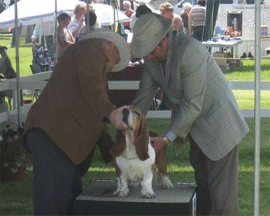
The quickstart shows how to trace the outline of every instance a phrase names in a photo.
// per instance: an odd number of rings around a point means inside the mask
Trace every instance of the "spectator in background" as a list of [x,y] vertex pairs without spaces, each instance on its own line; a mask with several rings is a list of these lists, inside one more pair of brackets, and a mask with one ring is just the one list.
[[5,5],[4,0],[0,0],[0,2],[3,6],[4,7],[6,8],[6,3]]
[[[55,53],[56,47],[54,40],[54,23],[53,21],[49,21],[47,22],[40,22],[36,24],[32,35],[31,38],[32,43],[34,44],[38,43],[47,48],[48,51],[51,57],[54,57]],[[44,37],[45,35],[45,39]]]
[[137,7],[136,12],[132,14],[131,19],[130,25],[131,29],[132,29],[137,19],[142,15],[148,13],[152,13],[152,10],[144,4],[143,4],[141,5],[140,5]]
[[198,0],[198,5],[197,5],[193,7],[192,8],[189,14],[189,25],[188,23],[189,36],[191,36],[200,41],[202,41],[203,32],[205,24],[206,14],[206,9],[205,4],[206,6],[205,0]]
[[9,6],[12,6],[14,4],[14,0],[10,0]]
[[[130,18],[134,12],[131,8],[131,4],[130,1],[123,1],[123,5],[125,10],[125,15],[129,17]],[[126,22],[123,23],[125,29],[131,30],[130,25],[130,21]]]
[[[13,27],[12,30],[12,38],[10,46],[13,47],[15,46],[16,38],[15,39],[16,33],[15,27]],[[23,27],[19,26],[18,29],[18,37],[20,37],[21,33],[21,28]],[[14,4],[14,0],[10,0],[9,6],[12,6]],[[20,0],[16,1],[18,2]]]
[[188,26],[189,14],[192,8],[192,5],[188,2],[187,2],[183,4],[183,11],[181,15],[181,16],[183,23],[184,27],[184,31],[187,35],[189,34],[188,31]]
[[159,8],[162,16],[163,15],[166,18],[172,20],[172,26],[173,30],[179,31],[183,31],[183,27],[182,20],[180,16],[181,15],[174,14],[173,11],[173,5],[168,2],[164,2],[166,3],[162,3]]
[[[15,46],[16,38],[16,30],[14,26],[12,29],[12,38],[10,46],[13,47]],[[18,38],[20,38],[22,27],[22,25],[18,26]],[[14,0],[10,0],[10,2],[9,6],[12,6],[14,4]],[[18,3],[19,0],[17,0]]]
[[75,7],[74,12],[73,10],[74,15],[72,16],[71,21],[68,27],[68,29],[72,34],[75,39],[78,35],[82,27],[85,26],[85,22],[86,4],[83,2],[79,2]]
[[88,14],[88,16],[86,12],[85,19],[86,25],[82,28],[78,35],[76,39],[76,41],[79,41],[83,35],[85,35],[91,33],[95,30],[95,27],[94,27],[96,23],[97,17],[94,11],[93,10],[89,10]]
[[[119,0],[104,0],[103,3],[104,4],[111,5],[116,4],[114,5],[115,7],[115,8],[123,10],[123,7],[121,7],[121,1]],[[100,1],[97,2],[97,0],[93,0],[93,3],[97,3],[102,1]]]
[[136,18],[138,18],[144,14],[148,13],[152,13],[152,10],[150,8],[145,5],[142,5],[138,6],[138,7],[135,14]]
[[[98,18],[97,16],[96,21],[94,25],[94,28],[97,29],[97,28],[101,28],[101,25]],[[93,3],[89,4],[89,11],[93,11],[96,15],[95,10],[95,4],[92,2]],[[86,21],[86,18],[85,19]]]
[[6,8],[6,3],[5,5],[4,0],[0,0],[0,13],[2,13]]
[[66,13],[62,13],[57,17],[58,21],[59,27],[58,25],[57,40],[58,40],[57,42],[58,58],[60,58],[64,51],[75,42],[75,41],[72,34],[68,28],[67,28],[71,20],[71,16]]
[[[12,29],[12,38],[10,46],[11,48],[15,47],[16,41],[16,29],[14,26]],[[22,25],[21,25],[19,26],[18,27],[18,40],[20,40],[21,33],[22,29]]]

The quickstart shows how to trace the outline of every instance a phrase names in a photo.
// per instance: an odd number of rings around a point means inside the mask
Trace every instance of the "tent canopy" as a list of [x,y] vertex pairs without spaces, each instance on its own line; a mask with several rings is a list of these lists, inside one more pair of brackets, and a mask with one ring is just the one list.
[[[41,21],[45,22],[48,21],[54,21],[55,5],[55,0],[22,0],[17,3],[18,13],[18,25],[31,25],[37,23]],[[103,4],[95,4],[95,10],[100,24],[105,25],[110,25],[114,23],[113,14],[113,10],[112,6]],[[14,4],[9,7],[0,14],[0,29],[4,28],[15,27],[15,13]],[[75,6],[81,1],[75,0],[57,0],[57,14],[60,14],[62,12],[66,12],[72,16]],[[124,13],[118,10],[118,16],[120,21],[128,21],[129,19]]]

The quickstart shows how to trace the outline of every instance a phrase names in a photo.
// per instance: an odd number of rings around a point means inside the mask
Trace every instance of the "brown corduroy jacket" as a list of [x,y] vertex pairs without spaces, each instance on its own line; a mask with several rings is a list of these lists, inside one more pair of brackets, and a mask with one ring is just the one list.
[[24,135],[32,128],[39,128],[45,131],[55,143],[68,157],[74,164],[80,164],[89,154],[95,145],[102,132],[104,125],[103,120],[116,108],[110,101],[107,94],[107,81],[105,69],[106,67],[106,57],[102,46],[96,39],[89,39],[87,40],[78,42],[67,49],[56,66],[47,84],[42,93],[36,102],[31,108],[26,119],[24,130]]

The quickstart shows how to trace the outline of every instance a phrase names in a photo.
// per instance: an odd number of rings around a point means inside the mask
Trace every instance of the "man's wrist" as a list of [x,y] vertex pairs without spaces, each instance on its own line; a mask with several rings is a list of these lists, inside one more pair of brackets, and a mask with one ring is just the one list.
[[163,140],[167,146],[168,145],[170,144],[170,140],[165,136],[164,135]]

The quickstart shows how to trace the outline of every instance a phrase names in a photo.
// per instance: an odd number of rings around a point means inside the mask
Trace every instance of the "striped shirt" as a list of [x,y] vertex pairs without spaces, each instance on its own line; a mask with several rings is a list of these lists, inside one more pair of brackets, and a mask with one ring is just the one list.
[[196,6],[192,8],[189,15],[191,20],[192,25],[193,27],[196,26],[201,26],[205,25],[206,13],[206,8],[202,6]]

